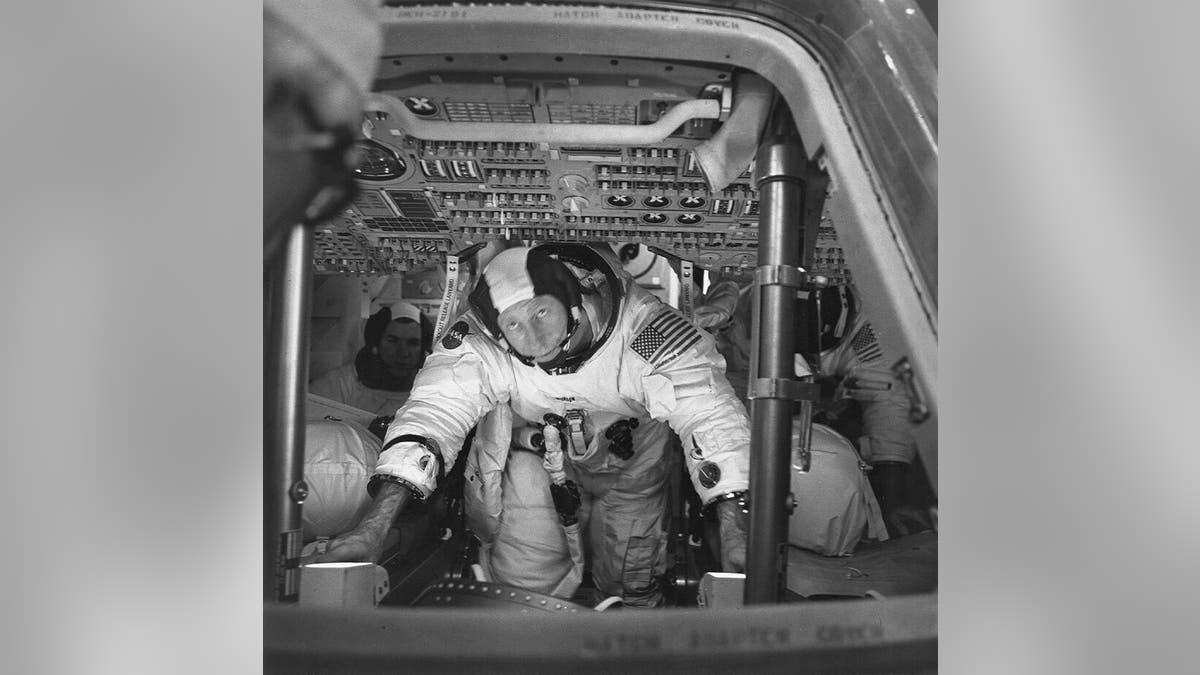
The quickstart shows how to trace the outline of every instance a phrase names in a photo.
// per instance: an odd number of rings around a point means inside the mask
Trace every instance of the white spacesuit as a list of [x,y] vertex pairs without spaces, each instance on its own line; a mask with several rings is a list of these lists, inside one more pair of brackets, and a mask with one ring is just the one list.
[[805,331],[808,351],[820,348],[818,357],[807,362],[799,353],[796,357],[797,376],[809,374],[808,363],[817,362],[816,380],[834,385],[830,402],[820,410],[818,417],[855,442],[861,456],[871,467],[870,480],[892,536],[902,536],[928,529],[931,525],[929,518],[909,497],[910,468],[916,458],[917,446],[909,416],[911,400],[905,386],[889,368],[895,357],[885,354],[861,308],[861,303],[853,286],[839,284],[808,295]]
[[411,303],[400,301],[382,307],[368,318],[363,327],[364,345],[355,356],[354,360],[324,374],[309,384],[308,392],[378,415],[390,416],[407,400],[415,375],[422,365],[426,354],[432,349],[434,325]]
[[[905,494],[908,468],[915,461],[917,448],[908,414],[912,403],[906,389],[888,367],[893,360],[886,356],[861,308],[861,303],[853,286],[841,285],[820,290],[821,303],[817,303],[816,292],[805,292],[801,301],[806,305],[796,312],[798,347],[795,357],[796,377],[813,376],[830,387],[815,419],[822,420],[855,443],[859,456],[872,467],[871,481],[894,537],[923,528],[923,521],[901,527],[896,518],[913,519]],[[720,350],[727,361],[729,379],[740,397],[745,401],[751,362],[751,302],[739,301],[731,313],[727,308],[732,289],[728,280],[713,285],[709,292],[722,300],[710,309],[708,298],[702,308],[721,319],[713,322]],[[809,359],[819,362],[819,368],[811,368]],[[820,344],[819,355],[808,353]],[[747,299],[745,286],[741,295]]]
[[[402,483],[424,499],[435,489],[441,468],[452,466],[468,431],[492,412],[477,431],[467,482],[467,500],[476,499],[474,526],[485,544],[502,533],[501,477],[508,457],[512,413],[539,425],[552,421],[561,427],[567,476],[578,484],[583,502],[579,514],[598,590],[608,595],[621,595],[627,604],[655,604],[662,599],[655,578],[665,570],[669,429],[681,438],[688,472],[703,504],[712,504],[748,488],[749,422],[745,411],[724,375],[725,361],[716,350],[713,338],[636,284],[618,267],[593,249],[574,245],[544,245],[524,252],[541,250],[563,262],[578,286],[554,291],[577,319],[590,322],[593,340],[584,354],[539,365],[510,349],[495,325],[496,284],[488,297],[472,294],[472,310],[458,317],[428,358],[406,403],[388,430],[372,486],[382,480]],[[546,587],[566,597],[574,588]]]
[[[856,438],[860,454],[867,463],[887,462],[912,463],[916,455],[916,444],[908,417],[911,401],[904,386],[892,372],[871,325],[862,312],[855,287],[845,285],[829,288],[824,294],[821,325],[823,346],[819,355],[819,375],[836,378],[835,400],[854,400],[860,405],[862,416],[862,434]],[[813,374],[801,356],[796,356],[796,376]]]

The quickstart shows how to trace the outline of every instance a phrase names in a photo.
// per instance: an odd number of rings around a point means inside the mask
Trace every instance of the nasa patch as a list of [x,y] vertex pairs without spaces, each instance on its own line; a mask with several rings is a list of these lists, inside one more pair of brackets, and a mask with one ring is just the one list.
[[460,320],[454,324],[442,339],[442,346],[449,350],[455,349],[461,345],[463,340],[469,334],[469,328],[466,322]]
[[719,466],[712,462],[705,462],[698,467],[698,477],[701,484],[706,488],[712,488],[720,481],[721,473]]

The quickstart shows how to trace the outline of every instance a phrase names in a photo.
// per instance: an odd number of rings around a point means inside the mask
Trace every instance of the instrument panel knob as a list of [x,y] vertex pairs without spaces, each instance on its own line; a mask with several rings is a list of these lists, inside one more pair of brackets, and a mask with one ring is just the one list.
[[581,193],[589,186],[590,182],[587,177],[577,174],[566,174],[559,179],[560,186],[566,191],[574,193]]

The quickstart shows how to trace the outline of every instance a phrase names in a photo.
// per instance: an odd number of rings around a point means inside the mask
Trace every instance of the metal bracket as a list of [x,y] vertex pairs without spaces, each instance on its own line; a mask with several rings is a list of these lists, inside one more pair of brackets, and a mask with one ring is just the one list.
[[764,265],[756,267],[753,280],[757,286],[777,285],[798,288],[802,287],[807,277],[807,273],[801,268],[788,265]]
[[806,279],[806,290],[821,290],[826,288],[831,285],[831,280],[829,277],[822,275],[808,275]]
[[690,322],[694,320],[694,293],[693,288],[694,266],[693,262],[689,260],[681,260],[679,274],[680,286],[679,309],[686,319]]
[[733,105],[733,87],[725,84],[710,84],[705,86],[700,95],[701,99],[710,99],[719,100],[721,105],[718,121],[723,122],[727,121],[732,113]]
[[565,410],[564,416],[569,430],[569,440],[570,444],[569,453],[572,457],[580,457],[587,452],[587,446],[584,434],[584,414],[582,410],[576,409]]
[[721,106],[718,121],[724,122],[728,120],[732,112],[733,106],[733,88],[729,86],[723,86],[721,89]]
[[748,399],[776,399],[817,401],[820,396],[820,386],[811,382],[801,382],[793,379],[779,378],[756,378],[750,382],[748,393]]

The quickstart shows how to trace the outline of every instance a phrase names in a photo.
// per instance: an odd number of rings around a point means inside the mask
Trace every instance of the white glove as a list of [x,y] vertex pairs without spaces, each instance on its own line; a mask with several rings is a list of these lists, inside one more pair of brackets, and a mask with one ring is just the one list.
[[543,429],[543,435],[545,451],[543,458],[543,466],[549,474],[551,482],[562,485],[566,480],[562,447],[558,428],[548,423]]
[[706,295],[703,304],[693,311],[693,322],[703,328],[712,328],[727,322],[733,315],[736,309],[739,298],[739,286],[734,282],[726,280],[713,284]]

